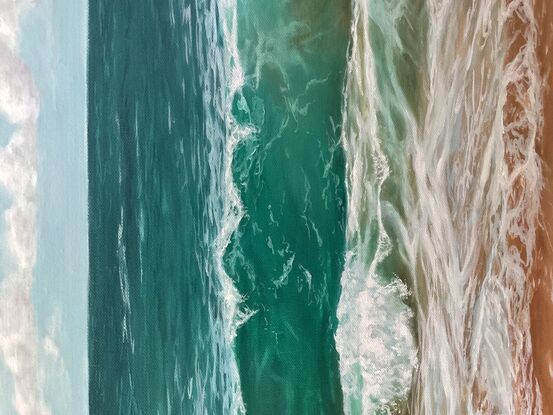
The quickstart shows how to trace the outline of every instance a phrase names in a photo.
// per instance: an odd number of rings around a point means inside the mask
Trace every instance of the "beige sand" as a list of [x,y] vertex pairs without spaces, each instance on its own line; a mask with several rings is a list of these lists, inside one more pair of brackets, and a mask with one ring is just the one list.
[[535,11],[539,24],[539,40],[538,55],[542,65],[542,69],[546,85],[550,87],[544,91],[544,108],[545,120],[543,138],[539,147],[539,152],[543,160],[544,184],[544,190],[542,194],[542,218],[543,226],[539,231],[537,237],[537,247],[534,260],[535,264],[531,277],[535,287],[535,291],[531,305],[531,323],[534,369],[541,390],[543,402],[543,411],[545,415],[553,414],[553,275],[553,244],[549,237],[553,238],[553,94],[551,90],[553,83],[553,0],[535,0]]

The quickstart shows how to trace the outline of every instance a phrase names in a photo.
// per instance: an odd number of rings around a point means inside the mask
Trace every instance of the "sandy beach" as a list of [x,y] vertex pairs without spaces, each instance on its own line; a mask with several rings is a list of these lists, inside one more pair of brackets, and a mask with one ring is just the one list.
[[[531,307],[531,328],[532,336],[534,369],[541,391],[543,403],[543,415],[553,414],[553,294],[552,290],[553,282],[553,246],[550,238],[553,234],[553,97],[551,88],[545,88],[544,93],[544,124],[543,137],[538,150],[543,162],[544,187],[542,195],[541,210],[541,219],[542,225],[538,231],[533,271],[531,276],[535,289]],[[538,56],[542,66],[542,71],[544,78],[544,84],[549,86],[553,85],[553,78],[551,48],[553,44],[553,3],[549,0],[536,0],[534,4],[539,27],[538,40]]]

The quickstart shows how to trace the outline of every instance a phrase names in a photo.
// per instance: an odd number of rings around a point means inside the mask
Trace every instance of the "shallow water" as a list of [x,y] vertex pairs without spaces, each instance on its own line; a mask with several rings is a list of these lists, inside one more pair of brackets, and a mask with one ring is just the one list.
[[343,263],[345,210],[344,159],[339,140],[341,119],[341,90],[345,69],[348,40],[349,7],[346,2],[239,1],[237,5],[238,51],[244,76],[243,84],[234,97],[233,115],[240,127],[249,131],[236,146],[232,167],[233,175],[243,206],[243,217],[225,253],[226,268],[243,300],[240,306],[244,313],[254,313],[237,331],[235,345],[244,402],[248,413],[317,414],[342,412],[342,396],[334,336],[337,324],[336,309],[339,293],[339,279]]

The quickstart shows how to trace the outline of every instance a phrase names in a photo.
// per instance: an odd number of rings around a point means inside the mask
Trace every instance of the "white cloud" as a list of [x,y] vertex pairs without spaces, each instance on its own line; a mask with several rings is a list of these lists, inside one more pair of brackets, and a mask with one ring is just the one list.
[[33,271],[36,260],[37,236],[37,188],[37,169],[36,140],[39,105],[38,94],[29,69],[16,53],[19,21],[23,11],[33,4],[34,0],[0,0],[0,111],[12,123],[16,125],[16,130],[5,147],[0,149],[0,184],[10,198],[11,204],[2,217],[5,227],[5,243],[11,258],[4,272],[4,278],[0,285],[0,351],[13,382],[13,406],[19,415],[46,415],[51,414],[43,399],[42,379],[38,365],[39,343],[34,310],[31,298]]
[[29,8],[36,4],[36,0],[0,0],[0,43],[7,45],[10,49],[15,50],[19,32],[19,24],[21,15]]
[[63,367],[63,362],[60,357],[61,356],[58,344],[58,337],[60,332],[61,326],[61,314],[59,310],[56,311],[49,320],[47,332],[46,336],[44,337],[42,341],[44,352],[47,356],[56,362],[61,364]]

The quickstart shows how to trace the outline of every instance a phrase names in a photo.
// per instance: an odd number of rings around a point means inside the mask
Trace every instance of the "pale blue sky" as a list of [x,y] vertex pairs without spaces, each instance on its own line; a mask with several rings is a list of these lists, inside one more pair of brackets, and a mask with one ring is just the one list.
[[38,127],[38,255],[34,274],[33,299],[40,341],[39,366],[44,378],[44,399],[52,414],[88,414],[87,343],[88,243],[87,208],[86,119],[86,94],[87,2],[83,0],[40,0],[38,4],[23,17],[20,36],[20,54],[31,70],[40,94],[40,111]]

